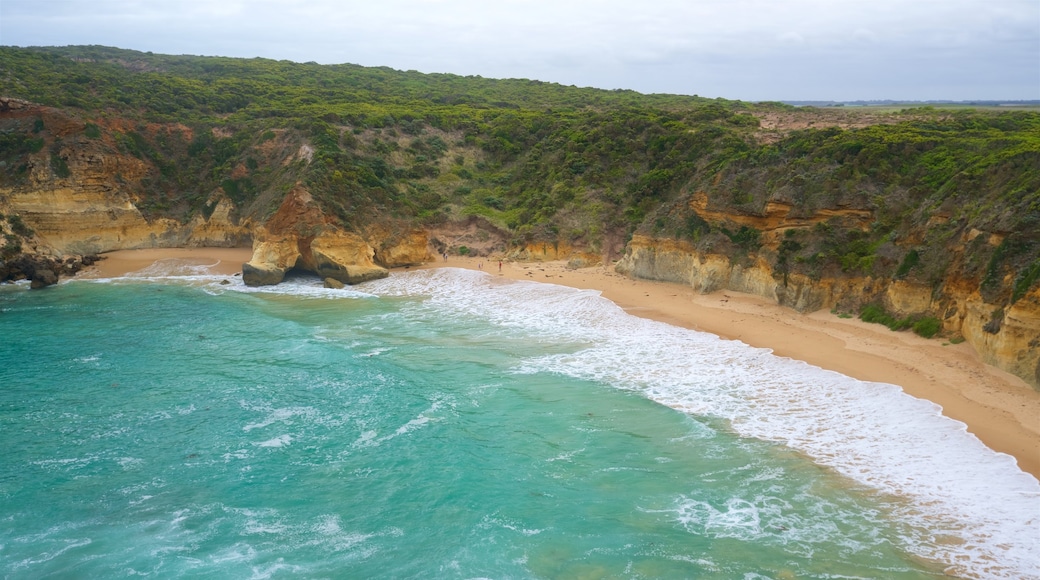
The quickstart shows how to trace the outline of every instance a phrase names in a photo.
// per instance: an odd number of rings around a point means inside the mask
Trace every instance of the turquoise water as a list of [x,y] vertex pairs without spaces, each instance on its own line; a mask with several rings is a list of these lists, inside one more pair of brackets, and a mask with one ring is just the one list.
[[[402,274],[348,291],[328,291],[306,278],[262,292],[204,277],[75,281],[42,291],[0,287],[0,562],[0,575],[11,578],[191,577],[790,578],[933,578],[946,571],[968,577],[1017,578],[1039,573],[1034,554],[1040,486],[1004,456],[992,453],[929,405],[888,386],[861,383],[736,343],[628,316],[594,293],[544,285],[509,283],[479,273],[441,270]],[[919,445],[889,431],[914,420],[914,440],[940,433],[944,445]],[[931,463],[948,463],[951,443],[961,463],[952,482]],[[881,445],[864,433],[880,431]]]

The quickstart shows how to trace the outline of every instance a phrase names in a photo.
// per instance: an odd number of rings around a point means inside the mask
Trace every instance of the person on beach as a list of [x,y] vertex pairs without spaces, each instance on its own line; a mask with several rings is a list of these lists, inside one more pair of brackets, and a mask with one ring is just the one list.
[[502,261],[499,261],[498,268],[499,272],[503,271],[502,270]]

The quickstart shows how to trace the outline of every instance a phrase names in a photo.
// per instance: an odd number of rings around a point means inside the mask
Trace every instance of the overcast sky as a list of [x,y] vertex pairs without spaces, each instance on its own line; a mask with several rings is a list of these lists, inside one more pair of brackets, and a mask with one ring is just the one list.
[[1040,0],[212,0],[0,0],[0,44],[17,46],[98,44],[160,53],[260,57],[324,63],[347,63],[498,78],[527,78],[573,85],[687,94],[745,100],[972,99],[1040,99]]

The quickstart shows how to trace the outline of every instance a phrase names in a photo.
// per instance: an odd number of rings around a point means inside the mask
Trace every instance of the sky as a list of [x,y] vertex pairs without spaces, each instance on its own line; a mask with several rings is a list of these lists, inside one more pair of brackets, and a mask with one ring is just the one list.
[[527,78],[570,85],[746,100],[1040,100],[1040,0],[301,0],[0,0],[0,45],[26,46],[103,45],[158,53],[258,57],[327,64],[342,63],[495,78]]

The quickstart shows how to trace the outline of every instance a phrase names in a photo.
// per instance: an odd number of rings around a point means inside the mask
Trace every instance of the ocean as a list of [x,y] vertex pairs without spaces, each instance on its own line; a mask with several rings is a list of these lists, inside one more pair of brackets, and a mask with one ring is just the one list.
[[449,268],[406,272],[343,290],[325,290],[317,279],[298,276],[276,287],[246,288],[239,280],[158,266],[126,278],[69,281],[39,292],[20,284],[0,286],[0,574],[5,578],[714,578],[1040,578],[1040,482],[1019,470],[1011,457],[991,451],[929,402],[910,397],[894,386],[860,381],[737,342],[628,315],[597,293]]

